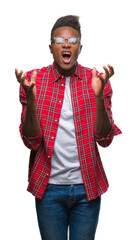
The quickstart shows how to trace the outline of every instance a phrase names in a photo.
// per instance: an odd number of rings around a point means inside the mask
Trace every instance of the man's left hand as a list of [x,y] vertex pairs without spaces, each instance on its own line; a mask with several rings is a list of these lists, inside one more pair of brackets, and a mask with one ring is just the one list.
[[103,68],[105,72],[105,74],[104,72],[101,76],[99,73],[98,74],[96,68],[93,68],[92,71],[92,81],[91,85],[96,97],[103,95],[104,91],[104,89],[107,83],[109,78],[114,74],[114,70],[112,66],[108,64],[108,66],[107,64],[108,68],[105,66],[103,66]]

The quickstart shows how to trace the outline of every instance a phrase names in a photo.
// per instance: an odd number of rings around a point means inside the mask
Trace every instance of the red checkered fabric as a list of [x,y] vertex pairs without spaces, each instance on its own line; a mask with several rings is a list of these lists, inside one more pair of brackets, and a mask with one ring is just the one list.
[[[106,138],[99,137],[96,133],[95,128],[95,124],[96,106],[94,93],[91,87],[92,75],[92,69],[83,67],[77,63],[77,69],[71,77],[70,84],[70,88],[73,112],[75,130],[78,153],[83,181],[88,201],[89,200],[95,199],[106,191],[108,187],[108,182],[103,167],[98,150],[97,143],[103,147],[107,147],[111,143],[114,136],[121,133],[120,129],[115,125],[112,118],[111,105],[112,90],[109,80],[105,88],[105,104],[113,125],[112,130]],[[22,87],[20,87],[20,100],[22,104],[22,110],[20,132],[25,145],[31,150],[29,166],[29,184],[27,190],[33,194],[36,197],[41,199],[46,189],[50,175],[51,167],[51,159],[55,141],[58,127],[63,100],[65,87],[65,77],[58,73],[53,62],[53,65],[36,70],[37,72],[36,86],[37,90],[36,101],[37,112],[41,128],[41,133],[35,137],[27,137],[22,134],[22,123],[24,122],[26,114],[26,96]],[[27,77],[29,81],[33,70],[27,73]]]

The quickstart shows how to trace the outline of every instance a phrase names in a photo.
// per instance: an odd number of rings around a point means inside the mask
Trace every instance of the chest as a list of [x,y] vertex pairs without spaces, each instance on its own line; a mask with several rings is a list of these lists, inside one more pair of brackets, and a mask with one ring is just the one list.
[[86,78],[84,79],[80,79],[76,78],[70,79],[70,80],[69,84],[67,84],[67,92],[68,96],[66,96],[65,79],[66,78],[61,78],[54,82],[51,81],[47,82],[46,79],[42,81],[38,81],[36,86],[37,88],[36,102],[38,117],[40,120],[41,124],[44,124],[48,122],[49,124],[54,123],[58,123],[59,121],[61,110],[63,105],[64,97],[69,99],[68,100],[68,104],[70,104],[70,100],[71,100],[71,104],[73,115],[74,121],[76,118],[76,122],[85,120],[86,118],[86,122],[89,119],[94,121],[95,113],[95,99],[93,91],[91,87],[91,80]]

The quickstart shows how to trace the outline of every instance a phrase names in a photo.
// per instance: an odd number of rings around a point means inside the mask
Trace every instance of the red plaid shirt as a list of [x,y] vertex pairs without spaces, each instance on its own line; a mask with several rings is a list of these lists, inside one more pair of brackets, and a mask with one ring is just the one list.
[[[77,69],[71,77],[70,84],[70,88],[73,112],[75,130],[78,153],[83,181],[88,201],[89,200],[95,199],[106,191],[108,187],[108,183],[102,164],[99,154],[96,142],[103,147],[107,147],[112,142],[113,136],[117,135],[121,133],[120,129],[113,123],[111,108],[111,102],[112,90],[109,80],[105,88],[105,104],[113,125],[112,130],[106,138],[99,137],[96,133],[95,128],[95,124],[96,106],[94,93],[91,87],[92,75],[92,70],[88,68],[83,67],[77,63]],[[27,137],[22,134],[21,128],[25,118],[27,106],[26,103],[26,96],[22,86],[20,89],[20,100],[22,104],[22,110],[20,132],[25,145],[31,150],[29,166],[29,184],[27,190],[33,194],[36,197],[41,199],[46,189],[50,175],[51,167],[51,159],[55,141],[58,127],[63,100],[65,87],[65,77],[58,73],[53,62],[53,65],[48,66],[41,69],[37,69],[37,75],[36,86],[37,90],[36,101],[37,112],[41,127],[41,131],[39,135],[35,137]],[[30,70],[27,74],[28,81],[32,73]]]

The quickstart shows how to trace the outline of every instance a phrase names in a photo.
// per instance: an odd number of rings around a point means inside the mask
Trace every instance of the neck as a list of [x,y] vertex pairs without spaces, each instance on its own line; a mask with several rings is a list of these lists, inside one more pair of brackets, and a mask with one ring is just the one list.
[[67,70],[68,69],[63,69],[59,67],[57,63],[55,63],[55,66],[59,73],[65,76],[66,77],[70,76],[74,73],[76,69],[77,63],[75,63],[75,64],[72,68]]

